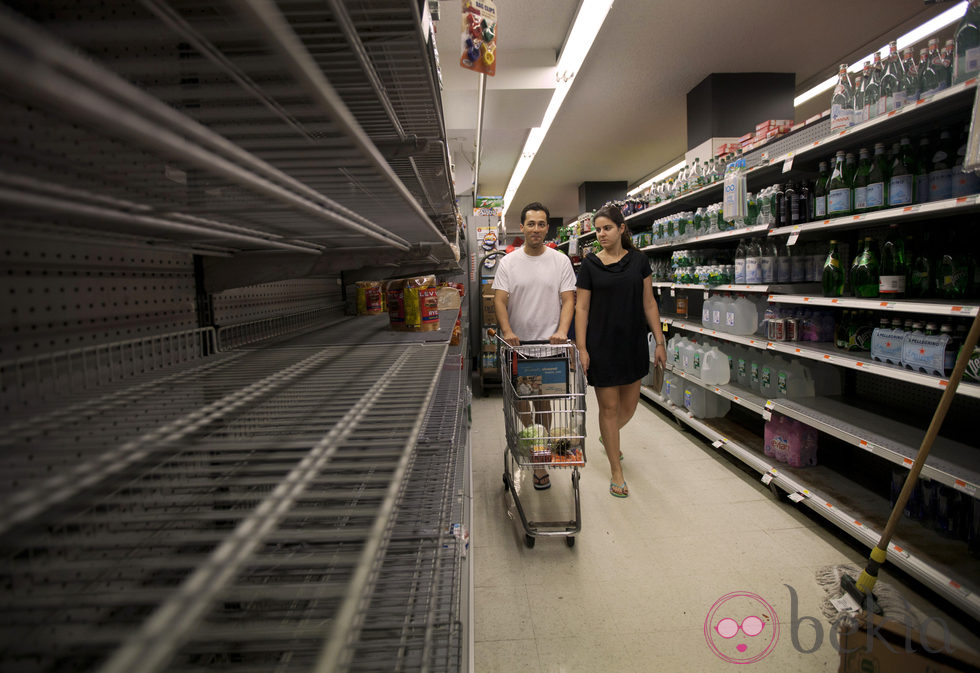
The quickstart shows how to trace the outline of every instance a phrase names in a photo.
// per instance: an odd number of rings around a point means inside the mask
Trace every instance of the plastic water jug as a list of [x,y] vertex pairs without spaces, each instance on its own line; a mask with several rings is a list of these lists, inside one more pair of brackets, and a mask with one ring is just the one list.
[[815,384],[808,368],[795,359],[788,361],[784,359],[777,374],[776,396],[789,398],[810,397],[815,396]]
[[676,334],[667,341],[667,364],[671,366],[680,366],[680,346],[684,338],[678,334]]
[[730,401],[718,395],[688,381],[684,388],[684,406],[697,418],[712,418],[725,415],[730,410]]
[[672,375],[672,384],[669,393],[669,399],[676,407],[684,407],[684,394],[685,386],[689,385],[686,380],[676,374]]
[[723,298],[719,296],[711,298],[711,328],[716,331],[724,331],[723,328],[726,318],[725,311],[725,302]]
[[702,305],[702,318],[701,322],[703,328],[709,328],[711,324],[711,305],[712,299],[708,298],[710,299],[705,299]]
[[729,383],[730,379],[730,369],[728,357],[717,346],[709,348],[704,354],[702,366],[702,382],[712,385],[723,385]]
[[680,347],[680,355],[681,357],[680,370],[686,373],[691,372],[693,367],[693,357],[695,348],[695,344],[691,340],[684,339],[684,340]]
[[702,370],[704,359],[707,350],[704,345],[694,344],[692,355],[692,366],[688,373],[699,379],[703,379]]
[[772,356],[767,353],[763,353],[764,359],[760,371],[760,391],[763,397],[767,399],[773,399],[777,396],[776,392],[778,379],[778,371],[784,365],[784,361],[779,356]]
[[750,356],[749,384],[749,388],[753,391],[761,394],[761,389],[763,369],[768,360],[766,353],[757,350],[753,350]]
[[735,299],[730,296],[726,296],[723,301],[723,312],[722,331],[728,333],[734,333],[736,320],[735,313]]
[[759,326],[759,315],[755,304],[744,297],[740,297],[735,300],[733,307],[734,311],[734,324],[732,329],[732,333],[745,336],[754,335]]

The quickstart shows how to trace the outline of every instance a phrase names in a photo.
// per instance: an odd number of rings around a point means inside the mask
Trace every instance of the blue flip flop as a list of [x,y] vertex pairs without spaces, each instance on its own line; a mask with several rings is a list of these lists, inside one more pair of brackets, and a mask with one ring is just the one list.
[[[611,481],[609,491],[612,496],[619,498],[627,498],[629,495],[628,488],[625,480],[621,485]],[[621,492],[617,492],[615,489],[620,489]]]

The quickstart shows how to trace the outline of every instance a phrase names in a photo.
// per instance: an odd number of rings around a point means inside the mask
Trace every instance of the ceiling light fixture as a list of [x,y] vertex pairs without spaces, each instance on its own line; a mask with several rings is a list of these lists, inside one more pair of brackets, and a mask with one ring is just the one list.
[[[964,1],[954,6],[897,39],[897,46],[899,50],[918,42],[962,18],[966,11],[968,3]],[[798,107],[803,103],[829,90],[835,86],[837,81],[837,74],[813,87],[794,99],[794,107]],[[858,72],[862,70],[864,61],[873,61],[873,53],[848,66],[849,72]],[[880,49],[887,52],[887,44]]]
[[681,160],[681,161],[656,175],[627,193],[628,196],[632,196],[642,191],[657,182],[659,182],[669,177],[678,172],[686,166],[686,160]]
[[520,185],[571,87],[574,78],[584,61],[612,5],[614,0],[582,0],[557,62],[556,73],[557,85],[539,126],[531,129],[515,168],[511,176],[504,194],[504,214],[508,210],[517,190]]

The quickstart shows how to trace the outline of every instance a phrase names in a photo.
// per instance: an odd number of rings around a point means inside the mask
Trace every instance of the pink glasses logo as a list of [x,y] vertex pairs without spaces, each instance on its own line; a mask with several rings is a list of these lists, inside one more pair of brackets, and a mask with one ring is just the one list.
[[704,623],[704,634],[709,647],[718,657],[730,663],[745,664],[758,662],[770,654],[775,648],[779,634],[779,622],[775,611],[771,605],[757,594],[741,591],[727,594],[716,601],[708,613]]

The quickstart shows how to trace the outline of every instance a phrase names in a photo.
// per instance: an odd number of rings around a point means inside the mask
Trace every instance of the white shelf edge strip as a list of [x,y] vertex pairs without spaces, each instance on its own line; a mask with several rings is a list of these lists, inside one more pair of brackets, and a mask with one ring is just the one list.
[[807,304],[812,305],[873,310],[881,310],[928,314],[932,315],[972,317],[977,314],[978,306],[966,304],[917,302],[910,300],[886,300],[871,298],[859,298],[845,297],[835,298],[818,296],[770,294],[768,298],[768,302],[801,305]]
[[683,241],[679,241],[664,243],[659,243],[647,246],[640,249],[643,252],[680,247],[700,242],[730,239],[738,238],[758,233],[769,233],[768,225],[763,224],[720,232],[692,237]]

